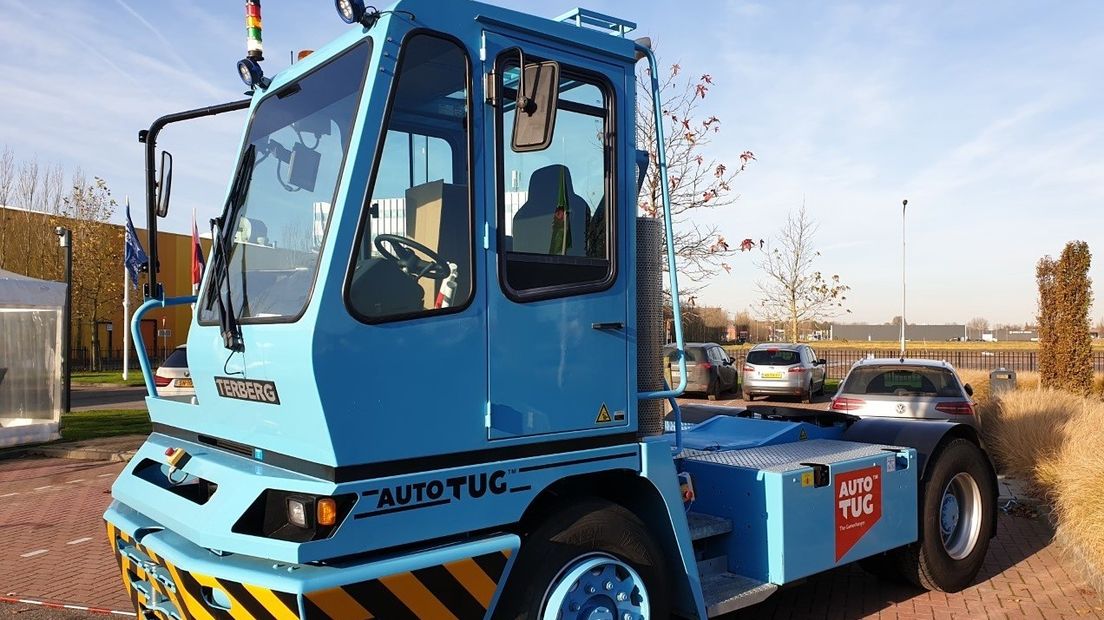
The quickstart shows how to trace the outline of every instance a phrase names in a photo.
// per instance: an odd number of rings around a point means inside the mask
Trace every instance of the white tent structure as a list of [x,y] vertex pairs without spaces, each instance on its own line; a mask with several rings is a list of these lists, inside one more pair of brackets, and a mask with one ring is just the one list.
[[39,280],[0,270],[0,447],[48,441],[57,439],[61,409],[62,361],[63,344],[62,339],[63,316],[66,286],[62,283]]

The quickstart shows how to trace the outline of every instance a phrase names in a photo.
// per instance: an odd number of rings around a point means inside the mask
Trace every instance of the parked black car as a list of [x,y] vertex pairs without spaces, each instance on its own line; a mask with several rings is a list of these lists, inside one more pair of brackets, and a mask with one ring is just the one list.
[[[710,400],[714,400],[723,392],[737,389],[738,373],[733,361],[721,346],[715,343],[685,343],[687,380],[686,392],[703,392]],[[674,344],[664,347],[664,355],[667,361],[672,385],[677,384],[680,379],[677,354]]]

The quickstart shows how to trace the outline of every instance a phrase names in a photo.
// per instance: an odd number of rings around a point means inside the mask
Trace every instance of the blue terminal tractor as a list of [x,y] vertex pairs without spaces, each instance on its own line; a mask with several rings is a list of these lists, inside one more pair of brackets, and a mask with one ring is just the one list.
[[[970,427],[951,423],[862,420],[844,414],[776,407],[678,406],[662,378],[663,288],[671,294],[678,351],[683,349],[669,198],[662,219],[637,219],[638,182],[649,168],[667,176],[665,156],[637,151],[635,121],[640,100],[663,130],[657,83],[637,94],[637,63],[656,64],[648,40],[628,38],[633,23],[579,8],[552,20],[467,1],[404,0],[382,11],[353,0],[335,2],[349,31],[276,75],[263,75],[260,2],[248,1],[249,55],[238,64],[250,98],[161,117],[139,136],[145,144],[150,264],[145,303],[133,319],[136,343],[142,312],[173,304],[196,304],[187,347],[195,397],[158,396],[148,359],[142,358],[154,431],[115,482],[105,520],[125,588],[141,618],[529,618],[578,620],[712,617],[760,602],[789,582],[851,562],[937,590],[956,591],[974,580],[996,528],[995,474],[979,438]],[[157,133],[168,124],[244,109],[248,118],[198,297],[167,297],[157,274],[156,226],[169,207],[171,157],[157,158]]]

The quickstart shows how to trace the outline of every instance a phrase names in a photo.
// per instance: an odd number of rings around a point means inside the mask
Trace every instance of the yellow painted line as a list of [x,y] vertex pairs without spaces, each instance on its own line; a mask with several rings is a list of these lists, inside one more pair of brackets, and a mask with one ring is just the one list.
[[419,618],[431,618],[435,620],[458,620],[456,616],[449,611],[412,573],[406,572],[396,574],[381,578],[380,581],[409,609]]
[[331,618],[337,619],[360,620],[369,620],[375,617],[360,605],[350,594],[341,587],[311,593],[306,597]]
[[446,570],[463,585],[476,600],[485,608],[489,607],[497,586],[495,582],[470,557],[462,560],[445,564]]
[[242,584],[247,591],[256,598],[258,602],[278,620],[298,620],[298,614],[288,609],[284,602],[274,595],[271,590],[247,584]]

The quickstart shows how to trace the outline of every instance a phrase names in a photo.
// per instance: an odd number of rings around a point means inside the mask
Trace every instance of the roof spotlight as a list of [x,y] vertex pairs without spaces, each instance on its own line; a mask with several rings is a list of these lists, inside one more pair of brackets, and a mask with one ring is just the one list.
[[379,12],[374,7],[366,6],[363,0],[335,0],[335,7],[340,17],[345,23],[350,24],[359,23],[367,28],[371,28],[375,23],[379,16]]
[[244,58],[237,63],[238,72],[242,80],[248,87],[265,89],[271,81],[263,75],[263,71],[259,63],[250,58]]

